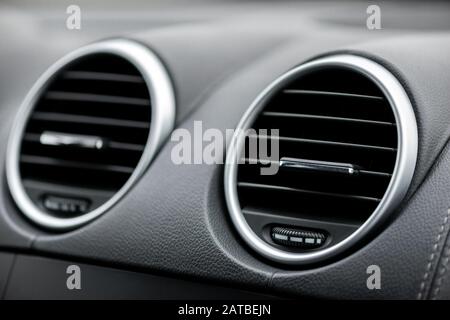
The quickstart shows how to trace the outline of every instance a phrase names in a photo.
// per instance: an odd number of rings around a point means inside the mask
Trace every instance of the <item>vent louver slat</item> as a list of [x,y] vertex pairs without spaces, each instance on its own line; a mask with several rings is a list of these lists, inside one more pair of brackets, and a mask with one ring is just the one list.
[[[403,157],[398,138],[400,134],[405,140],[405,127],[411,128],[411,147],[417,152],[415,119],[409,101],[401,98],[404,108],[401,112],[408,122],[399,128],[392,101],[368,73],[360,71],[360,67],[347,62],[352,61],[370,66],[392,82],[396,93],[404,92],[400,85],[385,69],[366,59],[347,56],[343,56],[334,61],[331,57],[328,65],[316,68],[314,62],[289,73],[280,80],[274,83],[271,91],[253,105],[253,114],[248,112],[239,129],[253,129],[242,144],[241,151],[231,150],[229,157],[241,157],[239,163],[226,168],[225,184],[229,207],[234,221],[245,221],[236,224],[240,233],[246,225],[251,231],[242,232],[248,243],[266,256],[280,262],[299,263],[317,260],[317,252],[311,253],[307,250],[319,251],[334,247],[359,231],[367,220],[374,214],[381,215],[379,207],[385,207],[386,192],[392,192],[392,179],[399,180],[404,179],[395,175],[398,159]],[[294,230],[307,230],[329,234],[328,240],[318,248],[284,247],[278,242],[273,240],[273,228],[279,227]],[[246,156],[251,145],[259,147],[267,141],[277,143],[279,147],[279,159],[270,159],[270,164],[278,167],[277,173],[272,175],[261,175],[261,168],[267,167],[266,159],[242,158],[242,150]],[[408,184],[414,170],[412,165],[406,178]],[[402,189],[394,191],[403,195],[407,191],[403,184]],[[278,130],[279,136],[270,135],[273,129]],[[414,165],[416,154],[412,153],[411,161]],[[252,231],[259,239],[253,238]]]
[[111,118],[75,115],[63,113],[39,112],[35,112],[32,117],[33,120],[48,122],[60,122],[70,124],[91,124],[108,126],[117,127],[126,127],[147,129],[151,126],[149,122],[126,120],[118,119]]
[[79,226],[102,214],[121,198],[144,171],[152,159],[161,143],[173,128],[174,116],[174,102],[173,91],[168,74],[159,59],[144,46],[127,40],[110,40],[80,48],[57,62],[39,79],[25,100],[21,114],[17,119],[9,145],[10,154],[7,164],[7,176],[11,192],[19,207],[30,219],[44,227],[62,230]]
[[118,104],[123,105],[142,106],[146,106],[149,104],[149,100],[145,99],[134,98],[119,96],[104,95],[88,93],[72,92],[68,92],[54,91],[49,93],[44,97],[49,100],[66,101],[84,102],[97,103]]

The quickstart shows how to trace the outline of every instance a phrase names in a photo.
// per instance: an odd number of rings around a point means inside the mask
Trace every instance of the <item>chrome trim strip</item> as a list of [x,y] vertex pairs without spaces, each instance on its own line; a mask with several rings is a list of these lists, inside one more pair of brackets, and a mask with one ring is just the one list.
[[303,170],[343,174],[350,175],[355,175],[358,173],[358,169],[352,164],[333,162],[313,160],[301,159],[285,157],[281,157],[279,167],[282,169],[299,170]]
[[84,135],[71,134],[54,132],[48,131],[44,131],[40,136],[39,140],[42,145],[59,146],[70,146],[91,149],[95,149],[99,150],[105,148],[105,143],[101,137]]
[[372,60],[354,55],[343,54],[321,58],[301,65],[287,72],[273,82],[257,97],[243,116],[238,126],[236,132],[250,128],[254,121],[273,94],[281,90],[288,81],[302,73],[321,68],[335,66],[350,68],[367,76],[378,85],[385,95],[392,108],[397,122],[398,148],[395,168],[389,185],[381,201],[368,220],[353,233],[342,241],[332,246],[317,251],[306,253],[294,253],[281,250],[271,246],[258,237],[247,223],[240,207],[237,191],[238,156],[241,152],[244,143],[243,139],[238,139],[239,135],[234,135],[228,149],[224,177],[224,182],[226,201],[233,222],[238,232],[249,246],[264,257],[277,262],[286,264],[299,265],[317,262],[330,258],[348,249],[367,235],[370,230],[377,226],[400,204],[408,189],[413,176],[416,164],[418,147],[418,135],[415,115],[410,101],[404,89],[398,80],[385,68]]
[[[6,162],[6,170],[7,182],[13,198],[21,211],[31,220],[41,226],[57,230],[66,230],[83,225],[99,216],[109,209],[121,199],[144,172],[154,157],[164,140],[169,135],[173,128],[175,119],[175,101],[174,90],[168,72],[158,57],[148,48],[134,41],[123,39],[114,39],[95,43],[82,47],[70,53],[59,60],[48,69],[35,83],[25,98],[18,112],[9,137]],[[60,218],[49,215],[37,207],[28,196],[22,183],[19,167],[20,148],[23,138],[24,130],[28,119],[36,103],[56,74],[69,63],[83,56],[98,53],[108,53],[117,55],[131,62],[139,70],[148,86],[151,100],[151,113],[152,121],[146,146],[139,162],[131,176],[118,192],[112,198],[96,209],[81,216],[70,218]]]

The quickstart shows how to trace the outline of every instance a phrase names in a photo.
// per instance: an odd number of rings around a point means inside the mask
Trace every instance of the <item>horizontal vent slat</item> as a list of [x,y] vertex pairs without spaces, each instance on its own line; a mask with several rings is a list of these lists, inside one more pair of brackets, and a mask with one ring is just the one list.
[[63,79],[78,80],[84,80],[107,81],[117,82],[136,83],[144,83],[143,77],[125,74],[109,73],[103,72],[81,71],[68,71],[63,74]]
[[309,190],[280,186],[264,184],[258,184],[246,182],[238,182],[238,187],[245,188],[251,188],[269,190],[279,191],[283,191],[295,193],[309,194],[317,196],[323,196],[327,197],[348,199],[355,200],[365,201],[379,203],[382,199],[377,198],[361,196],[357,195],[346,194],[332,193]]
[[54,91],[50,91],[45,94],[45,98],[51,100],[61,100],[85,102],[97,103],[101,103],[120,104],[132,106],[150,106],[150,100],[145,99],[125,97],[109,95],[104,95],[87,93],[71,92]]
[[313,120],[305,118],[283,117],[268,117],[260,116],[254,126],[255,129],[264,129],[271,130],[278,129],[281,136],[291,137],[305,139],[315,140],[334,141],[353,144],[372,145],[381,147],[396,148],[397,144],[397,128],[394,126],[376,126],[355,122],[329,121],[326,122]]
[[143,152],[145,148],[145,146],[143,145],[128,143],[119,142],[113,141],[109,141],[108,143],[108,147],[114,149],[129,151],[136,151]]
[[283,141],[287,141],[301,143],[317,144],[324,145],[330,145],[343,147],[364,149],[382,151],[392,152],[396,152],[396,148],[385,147],[373,145],[369,145],[343,142],[323,140],[313,139],[300,138],[281,136],[276,137],[269,135],[249,135],[249,137],[255,139],[259,138],[268,139],[278,139]]
[[81,124],[91,124],[104,126],[125,127],[148,129],[151,124],[148,122],[116,119],[112,118],[99,117],[95,117],[83,115],[76,115],[63,113],[45,112],[36,112],[32,115],[32,119],[35,120],[50,122],[63,122]]
[[[246,164],[255,165],[265,166],[269,165],[270,162],[271,165],[278,164],[279,164],[279,161],[275,161],[268,159],[247,158],[244,158],[240,161]],[[359,169],[358,172],[359,175],[368,176],[375,176],[387,178],[391,178],[392,174],[390,173],[378,171]]]
[[354,231],[359,227],[360,223],[354,220],[339,219],[334,218],[322,217],[326,219],[318,219],[317,215],[308,217],[299,218],[294,215],[289,215],[280,216],[278,212],[274,212],[270,210],[258,209],[260,210],[250,207],[245,207],[242,211],[247,217],[261,219],[259,218],[264,218],[264,220],[273,220],[286,221],[285,225],[289,225],[291,222],[300,223],[300,224],[305,222],[312,227],[316,229],[326,230],[335,229],[337,224],[341,228],[349,229],[348,235]]
[[262,115],[268,117],[294,118],[314,120],[333,121],[358,123],[371,125],[388,126],[395,126],[395,123],[379,121],[368,120],[364,119],[349,118],[337,117],[318,115],[304,114],[298,113],[276,112],[272,112],[266,111],[262,113]]
[[28,179],[24,179],[23,183],[25,187],[30,189],[52,191],[55,193],[61,192],[61,189],[66,190],[71,194],[75,194],[81,197],[88,197],[93,195],[107,199],[111,198],[115,192],[113,191],[109,191],[104,189],[84,188],[79,188],[69,185],[61,185],[55,186],[54,184],[50,183],[33,180]]
[[360,99],[377,100],[383,100],[384,98],[380,96],[367,95],[342,92],[323,91],[317,90],[309,90],[291,89],[287,89],[283,91],[284,94],[293,95],[317,95],[324,96],[343,97]]
[[268,165],[254,164],[245,164],[240,166],[238,174],[238,180],[249,183],[275,185],[301,189],[305,190],[320,191],[333,193],[359,195],[374,198],[381,198],[390,181],[390,176],[382,174],[368,174],[360,172],[353,175],[345,175],[337,173],[302,170],[293,170],[279,167],[275,175],[261,175],[261,169]]
[[387,178],[391,178],[392,176],[392,174],[390,173],[375,171],[365,170],[359,170],[359,174],[361,175],[374,176],[378,176]]
[[351,198],[326,196],[314,193],[294,192],[278,189],[254,188],[246,188],[240,187],[238,190],[240,197],[240,204],[242,209],[253,209],[258,211],[269,212],[280,217],[284,217],[290,215],[301,219],[305,218],[319,220],[324,220],[337,222],[345,220],[360,223],[378,206],[379,202],[373,201],[356,200]]
[[43,157],[41,156],[27,155],[26,154],[21,156],[20,161],[26,164],[48,166],[53,166],[69,168],[81,169],[113,172],[111,173],[131,174],[135,168],[113,165],[103,165],[99,164],[87,163],[76,161],[70,161],[53,158]]

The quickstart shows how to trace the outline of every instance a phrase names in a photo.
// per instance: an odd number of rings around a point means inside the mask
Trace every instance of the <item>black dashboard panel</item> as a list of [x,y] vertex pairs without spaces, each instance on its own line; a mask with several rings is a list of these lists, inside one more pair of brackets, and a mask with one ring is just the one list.
[[199,283],[152,275],[115,269],[76,263],[82,271],[82,280],[80,284],[80,290],[67,290],[67,270],[75,263],[67,261],[23,255],[16,255],[15,260],[15,266],[10,276],[7,289],[2,297],[9,300],[55,299],[59,300],[82,299],[147,299],[187,300],[200,299],[225,299],[232,296],[237,299],[267,299],[273,297],[259,293],[255,293]]
[[0,293],[3,298],[5,292],[12,267],[14,259],[14,255],[9,253],[0,253]]
[[[0,41],[7,44],[0,54],[0,164],[2,172],[0,187],[0,251],[10,252],[0,254],[0,293],[6,282],[6,274],[13,274],[5,298],[38,298],[71,297],[54,293],[30,294],[22,283],[27,263],[47,263],[47,259],[18,255],[11,272],[12,253],[19,252],[140,271],[159,276],[180,279],[188,291],[192,281],[200,281],[199,286],[215,285],[282,296],[340,298],[405,298],[410,299],[449,298],[450,280],[445,272],[448,267],[450,162],[448,145],[450,116],[450,59],[449,5],[444,3],[426,4],[427,14],[419,15],[425,4],[381,3],[381,9],[386,13],[382,30],[369,31],[365,24],[367,4],[357,2],[342,3],[284,2],[276,6],[263,2],[215,1],[211,3],[196,1],[188,7],[182,0],[150,4],[138,1],[124,13],[125,3],[116,3],[106,11],[100,4],[81,3],[86,19],[80,31],[64,31],[65,7],[51,2],[42,6],[11,2],[0,4]],[[67,232],[54,232],[37,227],[23,216],[13,202],[5,180],[5,162],[7,141],[11,122],[28,90],[40,74],[59,57],[83,45],[107,38],[127,38],[146,45],[161,58],[172,78],[176,96],[176,127],[194,131],[194,121],[202,121],[204,129],[216,128],[222,131],[235,128],[244,113],[261,91],[281,74],[307,61],[334,53],[348,53],[372,59],[386,68],[397,77],[407,91],[415,112],[418,126],[419,150],[415,173],[405,200],[388,221],[355,248],[336,258],[311,266],[289,267],[268,261],[254,253],[239,237],[229,217],[223,190],[223,165],[175,165],[171,160],[171,151],[176,142],[167,140],[147,170],[123,199],[103,215],[83,227]],[[382,289],[371,291],[366,288],[367,266],[376,264],[383,269]],[[140,285],[144,293],[135,295],[133,281],[126,278],[132,298],[184,298],[170,293],[153,292]],[[224,289],[217,298],[235,294]],[[103,296],[94,291],[92,298]],[[44,265],[42,274],[49,272]]]

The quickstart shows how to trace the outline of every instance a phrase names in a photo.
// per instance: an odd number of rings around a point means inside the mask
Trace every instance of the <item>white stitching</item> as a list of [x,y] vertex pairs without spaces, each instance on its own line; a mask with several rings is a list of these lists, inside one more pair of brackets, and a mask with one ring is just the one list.
[[434,300],[437,299],[437,296],[439,293],[445,277],[446,272],[448,268],[447,267],[449,260],[450,250],[450,246],[448,246],[448,250],[446,246],[446,248],[444,251],[444,255],[446,256],[443,260],[441,265],[442,265],[438,272],[438,277],[436,281],[436,287],[433,293],[432,299]]
[[[446,225],[449,219],[450,213],[450,209],[448,209],[447,212],[446,216],[444,218],[443,222],[440,227],[439,230],[438,234],[432,248],[432,252],[428,260],[427,266],[421,283],[419,292],[417,296],[417,299],[421,300],[424,296],[426,286],[426,282],[430,275],[431,270],[439,245],[439,241],[440,241]],[[439,290],[440,286],[438,286]]]

